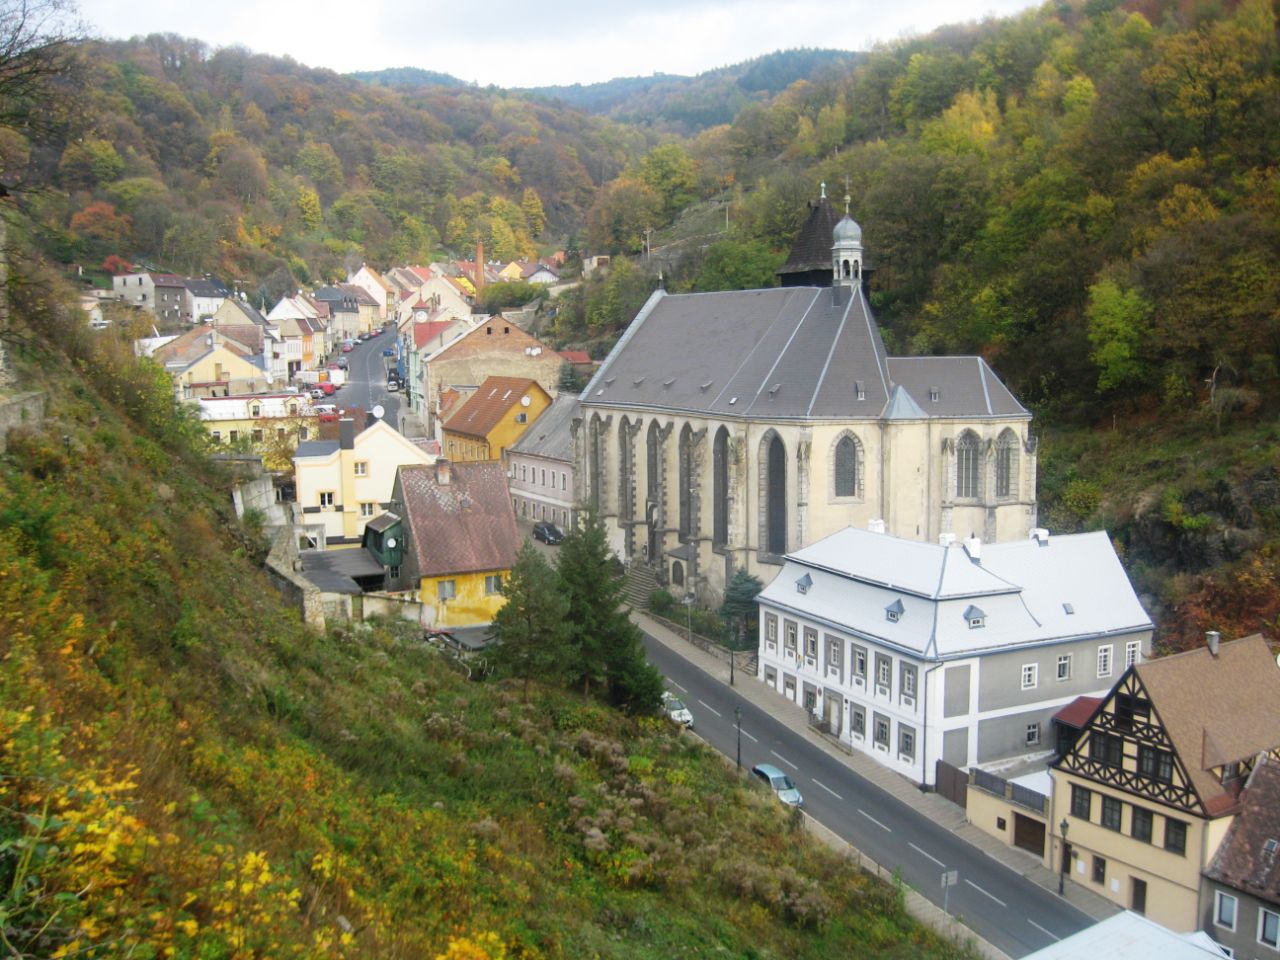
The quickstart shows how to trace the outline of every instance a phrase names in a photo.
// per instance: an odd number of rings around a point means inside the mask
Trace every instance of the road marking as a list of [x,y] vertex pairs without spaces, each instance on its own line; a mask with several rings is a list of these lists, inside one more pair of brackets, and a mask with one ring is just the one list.
[[1001,906],[1005,907],[1008,905],[984,889],[966,878],[965,882],[976,890],[988,897]]
[[673,680],[668,679],[668,683],[682,692],[687,693],[687,689],[678,683]]
[[699,704],[714,714],[718,717],[722,717],[722,714],[704,701],[698,700]]
[[780,755],[775,751],[770,750],[770,753],[782,762],[788,765],[794,770],[798,770],[798,766]]
[[814,778],[813,783],[834,797],[838,800],[844,800],[841,796],[819,781]]
[[742,735],[746,737],[754,743],[758,743],[758,739],[745,730],[741,730]]
[[1028,918],[1028,922],[1042,932],[1053,939],[1055,941],[1059,941],[1062,939],[1034,921]]
[[935,857],[931,855],[918,846],[911,842],[909,842],[909,846],[911,847],[924,857],[930,860],[939,866],[945,868],[946,865]]
[[866,812],[865,810],[859,809],[858,812],[865,817],[887,832],[892,832],[890,828]]

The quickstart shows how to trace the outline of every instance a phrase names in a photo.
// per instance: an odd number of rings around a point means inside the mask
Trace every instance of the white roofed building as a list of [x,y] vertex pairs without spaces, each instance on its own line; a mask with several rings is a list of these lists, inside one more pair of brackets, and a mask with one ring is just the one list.
[[960,768],[995,765],[1053,751],[1049,731],[1052,715],[1079,696],[1104,696],[1125,664],[1149,656],[1153,624],[1137,598],[1105,531],[1053,537],[1038,529],[1027,539],[986,545],[977,539],[936,545],[848,527],[786,557],[781,572],[760,595],[759,676],[772,688],[805,707],[845,744],[924,784],[934,784],[937,759]]

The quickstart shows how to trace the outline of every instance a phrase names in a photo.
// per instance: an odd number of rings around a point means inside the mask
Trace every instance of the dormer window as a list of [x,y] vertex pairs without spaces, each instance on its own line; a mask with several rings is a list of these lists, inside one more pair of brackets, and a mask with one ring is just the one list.
[[896,623],[900,620],[904,612],[904,607],[900,599],[896,599],[893,603],[886,608],[886,619],[890,622]]
[[935,387],[931,387],[929,391],[929,400],[932,402],[938,402],[940,399],[940,393],[939,389]]
[[796,581],[796,589],[801,594],[806,594],[812,585],[813,581],[808,573],[805,573],[800,579]]
[[1065,602],[1062,604],[1065,615],[1074,615],[1075,612],[1073,604],[1069,602]]
[[261,410],[258,405],[254,405],[250,407],[251,417],[256,418],[260,417]]
[[970,629],[979,629],[985,627],[985,612],[971,604],[965,611],[963,615]]

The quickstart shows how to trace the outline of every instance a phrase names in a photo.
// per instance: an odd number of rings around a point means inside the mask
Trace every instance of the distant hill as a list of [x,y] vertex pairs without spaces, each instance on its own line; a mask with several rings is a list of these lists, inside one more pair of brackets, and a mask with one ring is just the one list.
[[[659,73],[650,76],[617,78],[601,83],[519,88],[508,92],[554,101],[589,113],[643,126],[657,127],[690,135],[708,127],[731,122],[738,112],[750,102],[766,101],[800,79],[813,80],[846,72],[859,62],[861,55],[846,51],[804,48],[774,53],[692,76]],[[468,86],[464,82],[446,74],[408,67],[353,74],[349,76],[367,83],[391,87],[414,88],[437,86]]]

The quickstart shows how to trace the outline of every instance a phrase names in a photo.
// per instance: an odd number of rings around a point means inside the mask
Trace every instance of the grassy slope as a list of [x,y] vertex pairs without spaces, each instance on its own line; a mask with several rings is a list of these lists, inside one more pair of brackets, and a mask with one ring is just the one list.
[[383,624],[318,637],[278,604],[254,560],[261,547],[226,511],[225,476],[170,437],[183,429],[163,400],[163,384],[85,354],[91,384],[38,370],[52,397],[49,423],[17,431],[0,466],[0,924],[19,955],[230,957],[287,956],[426,956],[633,957],[949,956],[960,953],[906,919],[895,892],[788,829],[775,803],[737,780],[720,760],[656,720],[632,720],[568,695],[542,689],[528,705],[502,683],[471,684],[411,637]]

